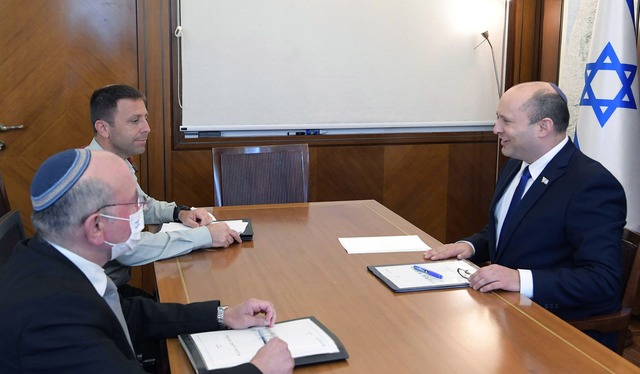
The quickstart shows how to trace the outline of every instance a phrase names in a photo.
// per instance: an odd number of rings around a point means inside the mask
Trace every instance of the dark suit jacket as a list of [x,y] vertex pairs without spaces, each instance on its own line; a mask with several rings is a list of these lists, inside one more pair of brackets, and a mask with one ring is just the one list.
[[489,260],[493,263],[516,269],[532,269],[534,292],[533,300],[560,317],[568,320],[617,311],[621,306],[621,239],[626,217],[626,202],[624,190],[615,177],[599,163],[585,156],[570,141],[548,164],[524,196],[510,222],[503,225],[504,234],[496,250],[496,226],[494,216],[495,207],[508,185],[520,169],[521,161],[511,159],[507,161],[499,177],[490,210],[489,224],[479,233],[464,239],[474,244],[476,252],[472,260],[479,263]]
[[[24,241],[17,246],[6,264],[0,271],[0,373],[54,372],[59,373],[144,373],[129,345],[120,324],[110,308],[81,271],[64,256],[37,235],[33,239]],[[120,299],[133,343],[154,339],[175,337],[179,334],[219,329],[216,317],[217,301],[188,304],[161,304],[146,298]],[[236,373],[260,373],[254,365],[247,364],[228,371]]]

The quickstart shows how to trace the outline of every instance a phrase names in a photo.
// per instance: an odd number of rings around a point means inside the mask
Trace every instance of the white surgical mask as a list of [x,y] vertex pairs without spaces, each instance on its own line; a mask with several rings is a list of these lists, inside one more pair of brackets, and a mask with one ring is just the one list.
[[130,225],[130,231],[131,233],[129,237],[125,242],[119,243],[111,243],[105,240],[105,243],[112,246],[112,254],[111,258],[112,260],[129,251],[135,247],[140,240],[141,234],[140,234],[144,227],[144,216],[142,208],[141,208],[127,218],[117,217],[104,214],[101,214],[101,216],[112,219],[129,221]]

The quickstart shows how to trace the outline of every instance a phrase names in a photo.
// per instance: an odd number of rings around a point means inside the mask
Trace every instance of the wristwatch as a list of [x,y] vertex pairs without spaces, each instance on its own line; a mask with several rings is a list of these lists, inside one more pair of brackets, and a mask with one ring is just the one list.
[[179,212],[185,210],[191,210],[190,208],[184,205],[177,205],[174,209],[173,214],[173,218],[174,222],[181,222],[179,218]]
[[229,328],[224,322],[224,318],[225,312],[228,307],[229,306],[218,306],[217,311],[217,321],[219,325],[220,329],[229,329]]

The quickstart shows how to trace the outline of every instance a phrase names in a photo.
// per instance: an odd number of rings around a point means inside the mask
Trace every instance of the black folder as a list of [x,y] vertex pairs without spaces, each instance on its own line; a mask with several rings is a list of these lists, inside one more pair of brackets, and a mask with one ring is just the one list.
[[[305,319],[309,319],[318,327],[332,339],[338,349],[338,352],[332,353],[311,355],[295,358],[294,361],[296,367],[301,366],[348,359],[349,355],[341,341],[325,326],[314,317],[305,317],[281,322],[282,323]],[[192,336],[196,334],[181,334],[178,338],[190,361],[194,369],[197,374],[205,373],[209,372],[202,354]],[[241,330],[231,330],[226,332],[233,334],[233,331],[243,331]],[[213,333],[218,333],[214,331]]]
[[[479,268],[470,261],[466,260],[449,259],[449,260],[403,264],[379,265],[373,265],[367,266],[367,269],[391,289],[395,292],[409,292],[468,287],[469,284],[468,277]],[[411,285],[401,285],[397,284],[389,277],[390,273],[386,270],[395,268],[402,269],[421,277],[418,282],[412,282]],[[411,270],[413,267],[424,267],[431,268],[436,271],[440,279]]]
[[241,239],[244,241],[252,241],[253,237],[253,230],[251,220],[250,218],[245,218],[241,219],[237,219],[223,220],[216,221],[214,222],[219,222],[232,221],[241,220],[248,223],[244,231],[240,235]]

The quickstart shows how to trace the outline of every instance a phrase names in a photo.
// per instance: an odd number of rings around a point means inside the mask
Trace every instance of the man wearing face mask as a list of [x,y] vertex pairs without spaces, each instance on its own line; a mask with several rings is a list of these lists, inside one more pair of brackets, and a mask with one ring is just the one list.
[[[229,328],[243,328],[273,325],[276,318],[274,306],[268,301],[249,299],[234,307],[222,308],[217,300],[184,305],[158,303],[146,297],[121,298],[102,267],[109,259],[115,258],[137,240],[144,225],[142,210],[145,202],[139,199],[135,182],[123,160],[109,152],[74,149],[59,153],[47,159],[34,175],[31,187],[31,198],[33,207],[32,222],[37,231],[35,236],[18,244],[0,273],[0,373],[45,372],[66,373],[144,373],[131,346],[146,341],[174,337],[181,334]],[[285,342],[273,338],[246,364],[224,371],[238,373],[291,373],[294,364]]]
[[[112,253],[111,260],[114,260],[135,247],[140,240],[142,230],[144,229],[144,220],[143,209],[147,204],[147,200],[146,196],[140,196],[139,194],[137,204],[138,210],[128,218],[123,218],[115,216],[104,214],[101,213],[101,216],[106,218],[124,221],[128,221],[131,234],[129,238],[123,243],[112,243],[105,240],[105,243],[112,246]],[[110,204],[100,208],[98,211],[117,205],[118,204]]]

